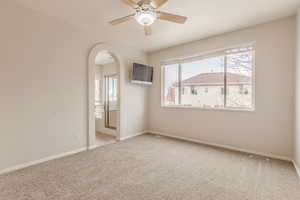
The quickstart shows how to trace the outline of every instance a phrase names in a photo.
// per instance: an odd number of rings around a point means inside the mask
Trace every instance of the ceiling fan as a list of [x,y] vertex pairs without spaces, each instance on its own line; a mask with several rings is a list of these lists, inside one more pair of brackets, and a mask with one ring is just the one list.
[[156,10],[160,7],[168,1],[169,0],[141,0],[137,3],[132,0],[122,0],[122,2],[132,7],[135,11],[136,12],[132,14],[121,18],[116,19],[110,22],[110,24],[115,25],[128,21],[132,19],[136,19],[137,22],[143,26],[144,26],[145,35],[149,36],[152,32],[150,27],[157,19],[162,20],[183,24],[186,22],[187,18],[188,17],[176,15],[169,13],[158,11]]

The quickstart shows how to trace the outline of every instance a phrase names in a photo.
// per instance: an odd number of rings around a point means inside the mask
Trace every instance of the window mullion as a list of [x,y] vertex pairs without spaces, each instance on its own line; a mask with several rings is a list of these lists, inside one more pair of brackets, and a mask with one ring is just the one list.
[[166,87],[166,83],[165,85],[166,79],[166,66],[163,65],[162,67],[163,67],[161,71],[162,75],[161,76],[161,81],[162,79],[161,84],[162,89],[163,87],[163,93],[162,91],[161,95],[162,93],[161,98],[162,105],[166,106],[166,92],[167,94]]
[[227,107],[227,54],[225,54],[224,59],[224,107]]
[[181,105],[182,93],[182,67],[181,63],[179,63],[178,70],[178,75],[179,89],[178,93],[179,95],[178,94],[179,105]]

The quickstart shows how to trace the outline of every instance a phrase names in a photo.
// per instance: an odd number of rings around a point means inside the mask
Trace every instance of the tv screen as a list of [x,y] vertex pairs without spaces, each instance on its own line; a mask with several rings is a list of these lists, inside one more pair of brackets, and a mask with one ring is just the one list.
[[133,69],[132,82],[137,83],[152,84],[153,78],[153,67],[147,66],[142,64],[134,63],[133,65]]

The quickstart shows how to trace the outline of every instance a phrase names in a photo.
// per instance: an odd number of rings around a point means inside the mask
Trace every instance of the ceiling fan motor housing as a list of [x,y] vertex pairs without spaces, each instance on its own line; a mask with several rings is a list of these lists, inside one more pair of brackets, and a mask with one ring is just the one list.
[[157,13],[154,7],[149,4],[144,4],[136,8],[135,20],[136,19],[138,23],[144,26],[145,25],[150,25],[154,23],[157,18]]

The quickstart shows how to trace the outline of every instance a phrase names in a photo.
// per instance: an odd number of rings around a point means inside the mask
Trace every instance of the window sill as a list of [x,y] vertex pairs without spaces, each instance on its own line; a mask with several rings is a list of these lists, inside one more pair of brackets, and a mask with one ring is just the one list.
[[209,111],[207,110],[216,111],[226,111],[243,112],[254,112],[255,110],[255,108],[232,108],[228,107],[222,108],[208,108],[192,106],[185,106],[173,105],[175,106],[167,105],[161,105],[161,108],[170,109],[188,109],[201,110],[205,110]]

